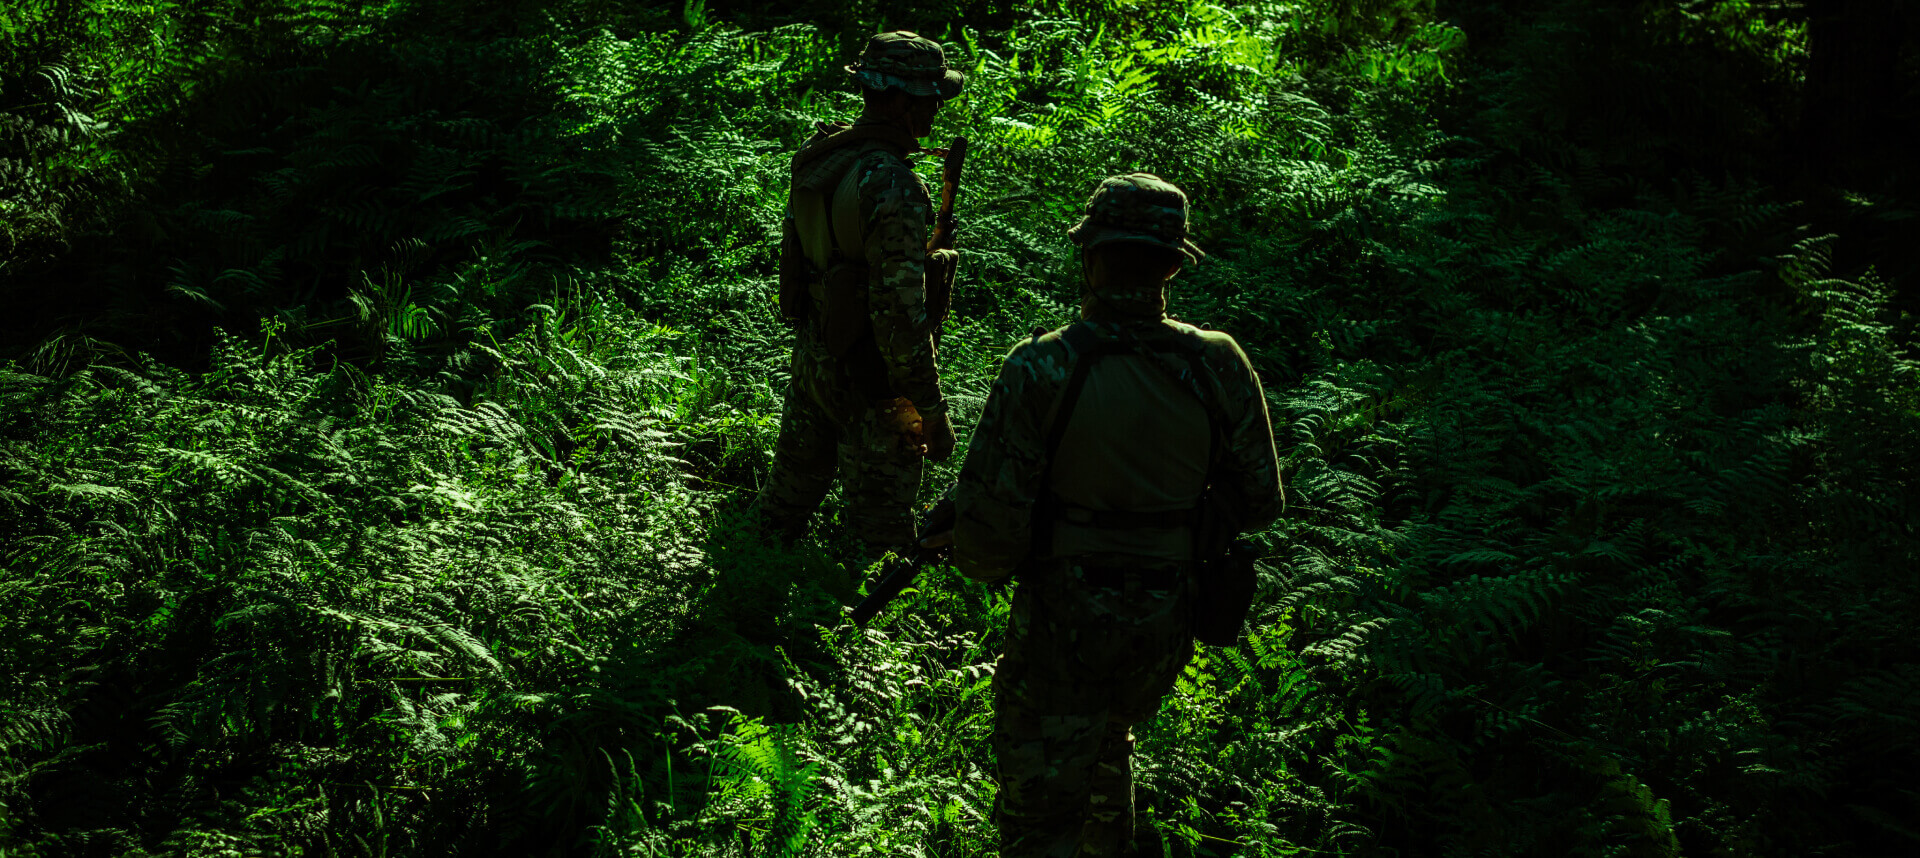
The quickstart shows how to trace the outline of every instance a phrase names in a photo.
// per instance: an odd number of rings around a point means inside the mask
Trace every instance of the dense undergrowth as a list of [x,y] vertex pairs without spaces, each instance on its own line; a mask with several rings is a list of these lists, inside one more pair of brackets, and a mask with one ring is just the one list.
[[[1792,16],[1740,2],[972,4],[951,27],[940,10],[848,3],[793,10],[612,4],[204,3],[29,2],[0,11],[0,273],[13,312],[0,385],[0,854],[317,854],[972,855],[992,852],[989,678],[1005,607],[939,572],[866,632],[837,620],[863,576],[830,513],[797,551],[769,548],[737,518],[770,459],[790,335],[774,320],[771,247],[790,150],[814,125],[856,109],[839,67],[873,27],[910,25],[942,38],[971,79],[935,129],[972,138],[960,293],[941,356],[963,442],[1000,355],[1030,328],[1071,318],[1076,267],[1061,232],[1099,176],[1144,168],[1189,188],[1207,261],[1174,281],[1173,314],[1234,333],[1264,378],[1286,466],[1290,512],[1266,534],[1258,622],[1243,645],[1204,651],[1141,737],[1140,782],[1153,855],[1893,854],[1916,838],[1920,673],[1914,634],[1920,380],[1889,276],[1833,257],[1776,168],[1806,34]],[[1877,187],[1858,206],[1888,223],[1910,202]]]

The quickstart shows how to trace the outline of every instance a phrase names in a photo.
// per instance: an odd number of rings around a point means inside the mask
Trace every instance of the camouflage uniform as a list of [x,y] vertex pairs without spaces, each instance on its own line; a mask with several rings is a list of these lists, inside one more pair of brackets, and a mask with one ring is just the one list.
[[[858,537],[873,546],[902,546],[914,539],[913,505],[922,473],[922,458],[884,426],[875,408],[876,399],[894,395],[908,399],[923,419],[944,421],[947,406],[939,387],[926,294],[929,255],[926,245],[932,210],[930,191],[905,159],[919,147],[909,133],[865,115],[851,124],[822,125],[793,158],[796,187],[814,171],[854,172],[867,278],[864,289],[872,340],[856,346],[860,353],[836,357],[828,350],[824,326],[828,309],[816,293],[806,321],[798,330],[773,467],[753,506],[789,539],[801,535],[838,469],[844,480],[845,520]],[[959,91],[962,73],[946,70],[940,46],[910,33],[887,33],[874,37],[861,59],[846,70],[868,89],[901,88],[912,94],[950,97]],[[862,388],[854,362],[865,358],[883,369],[885,394]],[[862,139],[850,147],[841,135]]]
[[[1093,293],[1081,321],[1101,340],[1131,338],[1151,354],[1107,355],[1090,372],[1048,469],[1045,435],[1078,355],[1062,329],[1025,340],[1010,352],[995,380],[956,487],[955,565],[980,582],[1001,580],[1019,570],[1007,642],[997,670],[994,746],[1000,786],[998,812],[1003,857],[1123,854],[1132,836],[1131,726],[1151,716],[1191,656],[1191,538],[1185,526],[1096,527],[1076,524],[1072,515],[1034,522],[1035,503],[1050,489],[1052,509],[1110,511],[1145,517],[1193,508],[1205,483],[1211,436],[1205,408],[1178,376],[1195,370],[1169,346],[1181,338],[1199,346],[1199,373],[1227,419],[1228,450],[1222,466],[1248,503],[1247,529],[1264,528],[1281,510],[1280,479],[1264,395],[1248,359],[1231,337],[1166,319],[1161,286],[1150,293]],[[1069,237],[1086,248],[1117,240],[1160,244],[1197,259],[1200,251],[1186,240],[1185,197],[1176,188],[1145,173],[1104,181]]]

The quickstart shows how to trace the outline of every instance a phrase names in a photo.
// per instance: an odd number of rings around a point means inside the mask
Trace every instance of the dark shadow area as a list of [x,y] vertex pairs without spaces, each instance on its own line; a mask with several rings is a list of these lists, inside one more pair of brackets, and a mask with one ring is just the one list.
[[552,295],[555,265],[603,262],[630,202],[608,195],[620,166],[583,155],[590,142],[567,134],[564,102],[549,76],[555,45],[532,36],[551,27],[537,3],[459,4],[424,0],[383,18],[366,15],[357,30],[311,23],[289,8],[254,25],[245,44],[226,44],[211,35],[197,47],[216,54],[184,79],[154,81],[169,100],[114,130],[129,184],[66,234],[60,249],[27,255],[5,269],[0,291],[13,311],[3,323],[7,357],[65,367],[103,349],[148,352],[173,365],[203,366],[215,327],[250,335],[263,317],[283,320],[296,343],[325,343],[361,365],[379,365],[392,337],[408,339],[427,356],[455,351],[492,319],[518,319],[524,307]]

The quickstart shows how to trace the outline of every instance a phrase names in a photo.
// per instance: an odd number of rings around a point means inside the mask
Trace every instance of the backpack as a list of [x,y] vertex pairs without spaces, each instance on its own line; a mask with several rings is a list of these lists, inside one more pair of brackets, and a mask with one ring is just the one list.
[[824,325],[830,350],[836,357],[844,355],[866,322],[864,294],[866,274],[864,232],[860,221],[856,164],[874,149],[913,151],[915,143],[898,130],[882,126],[850,126],[839,124],[819,127],[823,137],[806,146],[794,157],[789,204],[782,225],[778,296],[782,318],[792,324],[805,323],[815,300],[827,309]]
[[885,363],[873,338],[867,296],[870,270],[865,261],[864,231],[859,214],[857,163],[873,150],[913,151],[916,142],[899,130],[886,126],[836,126],[820,126],[824,139],[813,140],[795,156],[787,217],[783,219],[778,302],[783,319],[796,326],[807,323],[814,305],[825,310],[818,327],[828,354],[840,362],[852,386],[869,401],[893,397]]

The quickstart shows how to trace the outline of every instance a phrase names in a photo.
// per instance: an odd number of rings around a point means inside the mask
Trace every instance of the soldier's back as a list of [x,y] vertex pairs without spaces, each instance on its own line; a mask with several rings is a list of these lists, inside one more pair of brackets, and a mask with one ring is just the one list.
[[[1159,560],[1190,560],[1191,537],[1175,515],[1156,522],[1152,513],[1174,513],[1193,508],[1205,487],[1213,434],[1205,397],[1213,398],[1230,424],[1243,417],[1249,393],[1241,379],[1251,374],[1243,353],[1230,336],[1172,320],[1113,322],[1080,320],[1073,335],[1065,328],[1037,336],[1015,348],[1008,361],[1024,368],[1018,396],[1025,411],[1042,416],[1041,442],[1054,441],[1048,489],[1057,508],[1070,511],[1051,522],[1048,557],[1067,557],[1090,553],[1132,554]],[[1134,527],[1098,527],[1076,519],[1078,510],[1137,512]],[[1093,359],[1071,403],[1064,400],[1077,363]],[[1080,352],[1090,343],[1098,343],[1098,358]],[[1043,437],[1057,428],[1058,440]],[[1032,451],[1043,458],[1049,450]]]

